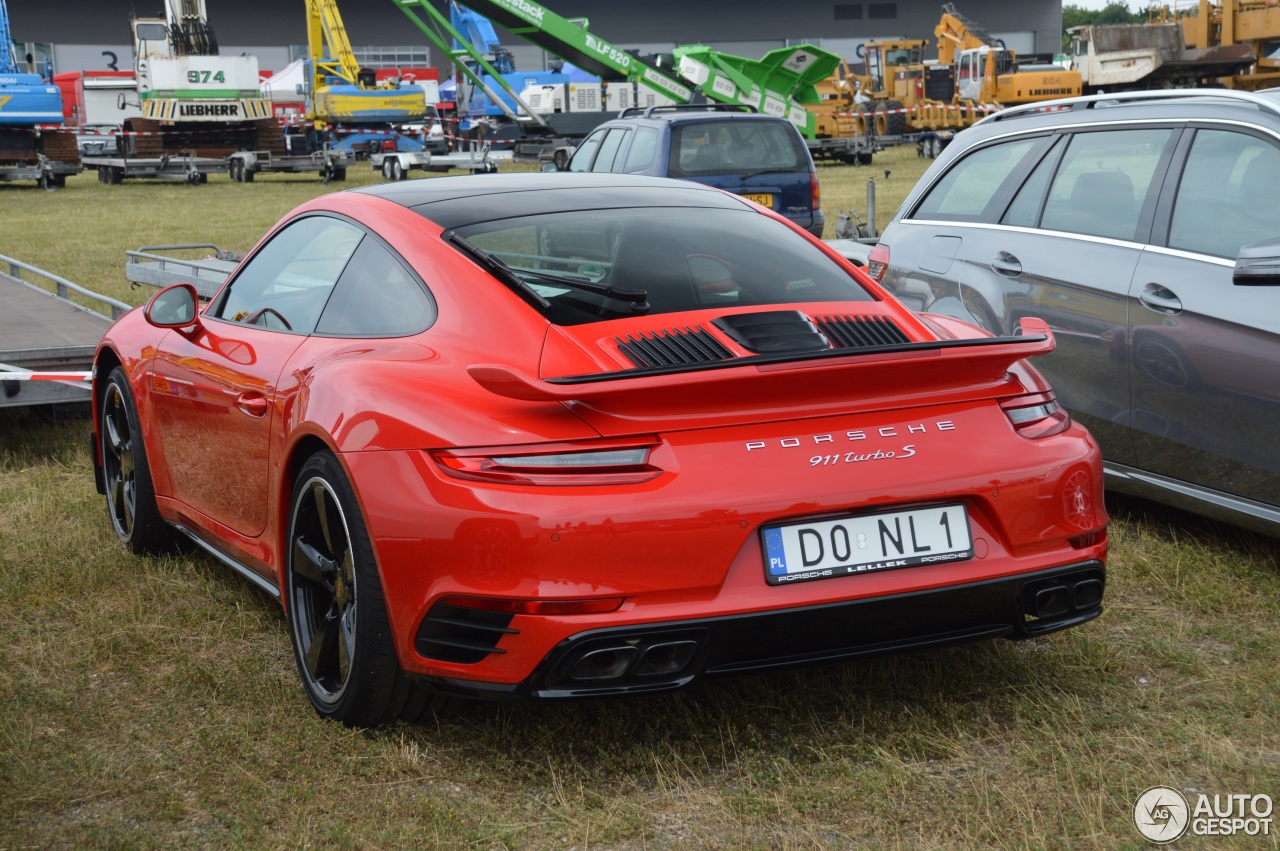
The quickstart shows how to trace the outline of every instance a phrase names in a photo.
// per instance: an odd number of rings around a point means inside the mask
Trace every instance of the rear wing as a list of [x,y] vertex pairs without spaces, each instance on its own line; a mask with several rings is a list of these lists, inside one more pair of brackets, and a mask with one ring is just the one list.
[[1014,362],[1051,352],[1056,345],[1051,331],[1043,319],[1023,318],[1018,335],[906,343],[813,353],[745,357],[713,363],[643,368],[540,380],[508,365],[479,364],[468,367],[468,374],[485,389],[501,397],[534,402],[582,402],[596,409],[635,413],[647,407],[655,414],[736,403],[744,407],[756,407],[764,400],[787,406],[862,397],[935,400],[940,393],[958,399],[990,396],[1010,381],[1007,371]]

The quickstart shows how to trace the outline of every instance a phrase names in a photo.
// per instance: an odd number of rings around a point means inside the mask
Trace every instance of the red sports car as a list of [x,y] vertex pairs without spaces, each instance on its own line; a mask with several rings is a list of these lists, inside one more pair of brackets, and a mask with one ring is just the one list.
[[783,219],[737,196],[686,182],[608,174],[511,174],[410,181],[333,194],[299,206],[263,239],[206,306],[188,284],[165,289],[110,328],[97,352],[94,383],[97,476],[115,535],[137,553],[189,539],[282,600],[305,694],[320,714],[357,726],[416,716],[431,703],[461,697],[569,698],[658,692],[682,687],[696,677],[786,667],[983,638],[1024,638],[1078,625],[1101,613],[1107,540],[1099,452],[1089,433],[1069,419],[1027,359],[1054,347],[1047,325],[1024,319],[1020,335],[999,339],[950,318],[912,314],[848,261]]

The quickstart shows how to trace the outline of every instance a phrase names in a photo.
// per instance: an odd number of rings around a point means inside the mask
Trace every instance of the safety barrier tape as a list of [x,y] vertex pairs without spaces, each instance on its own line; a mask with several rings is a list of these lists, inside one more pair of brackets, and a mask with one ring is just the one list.
[[54,381],[70,383],[88,382],[92,376],[90,372],[46,372],[22,371],[4,372],[0,371],[0,381]]

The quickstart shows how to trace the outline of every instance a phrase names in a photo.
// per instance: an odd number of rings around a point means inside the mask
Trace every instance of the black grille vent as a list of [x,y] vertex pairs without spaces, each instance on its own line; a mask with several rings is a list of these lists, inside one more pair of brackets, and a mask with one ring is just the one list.
[[832,343],[834,348],[838,349],[900,344],[910,342],[908,337],[891,319],[880,316],[867,316],[842,315],[814,317],[813,321],[820,330]]
[[513,616],[508,612],[487,611],[438,603],[432,608],[424,619],[415,640],[415,649],[423,657],[442,661],[467,664],[479,662],[492,653],[506,653],[495,647],[504,634],[518,634],[519,630],[508,628]]
[[671,329],[615,339],[620,351],[640,368],[716,362],[731,359],[733,354],[701,327],[691,328],[686,326],[682,329]]
[[797,310],[774,311],[728,315],[715,319],[712,323],[734,341],[749,351],[761,354],[781,354],[822,351],[829,349],[829,342],[818,330],[808,316]]

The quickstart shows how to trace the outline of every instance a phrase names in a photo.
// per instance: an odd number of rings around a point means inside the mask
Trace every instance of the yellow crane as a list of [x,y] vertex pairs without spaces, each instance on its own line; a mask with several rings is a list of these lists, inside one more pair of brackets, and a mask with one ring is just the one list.
[[310,63],[307,118],[319,124],[400,124],[421,122],[428,113],[425,90],[420,86],[390,80],[378,83],[375,70],[361,68],[356,60],[335,0],[306,0],[308,47]]

